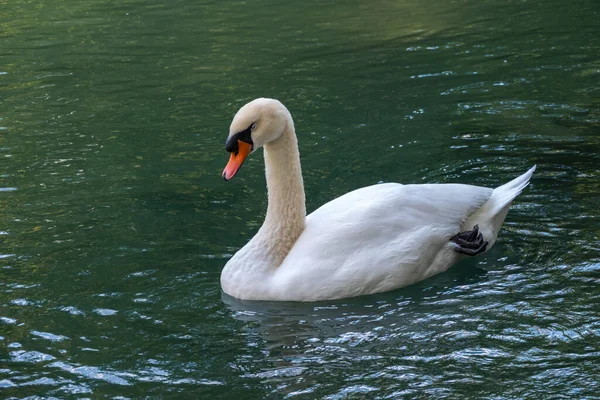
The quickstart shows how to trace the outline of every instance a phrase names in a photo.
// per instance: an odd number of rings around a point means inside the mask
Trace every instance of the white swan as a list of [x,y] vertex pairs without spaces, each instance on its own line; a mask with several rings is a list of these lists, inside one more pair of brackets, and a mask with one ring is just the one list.
[[221,274],[222,290],[229,295],[244,300],[313,301],[350,297],[386,291],[409,285],[444,271],[464,257],[481,253],[492,247],[512,201],[528,184],[535,167],[508,183],[495,189],[459,184],[429,184],[407,185],[388,183],[365,187],[346,194],[327,203],[306,217],[305,197],[296,135],[292,118],[285,106],[277,100],[261,98],[248,103],[239,110],[232,121],[226,147],[231,156],[223,172],[224,179],[229,180],[238,172],[246,157],[253,151],[263,146],[268,190],[268,208],[264,223],[255,236],[228,261]]

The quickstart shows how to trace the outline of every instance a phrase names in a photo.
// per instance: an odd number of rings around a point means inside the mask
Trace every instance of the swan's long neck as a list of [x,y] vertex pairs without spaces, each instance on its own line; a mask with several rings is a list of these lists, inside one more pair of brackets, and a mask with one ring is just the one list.
[[268,207],[266,217],[262,227],[257,235],[263,243],[265,252],[269,257],[274,266],[279,266],[285,258],[304,229],[306,215],[305,196],[297,140],[291,115],[287,122],[285,130],[280,137],[264,146],[264,153],[266,176],[268,191]]

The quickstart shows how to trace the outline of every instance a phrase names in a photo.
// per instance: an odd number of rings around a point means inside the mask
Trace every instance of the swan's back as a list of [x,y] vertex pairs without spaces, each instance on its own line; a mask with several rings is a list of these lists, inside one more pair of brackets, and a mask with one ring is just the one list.
[[394,183],[387,183],[362,188],[346,194],[322,206],[307,217],[307,225],[311,225],[311,229],[320,229],[320,225],[328,225],[327,231],[320,231],[324,234],[344,233],[337,230],[345,231],[351,225],[377,231],[390,225],[408,230],[425,225],[454,225],[459,228],[466,219],[482,207],[491,197],[493,190],[488,188],[458,184],[429,184],[405,185]]

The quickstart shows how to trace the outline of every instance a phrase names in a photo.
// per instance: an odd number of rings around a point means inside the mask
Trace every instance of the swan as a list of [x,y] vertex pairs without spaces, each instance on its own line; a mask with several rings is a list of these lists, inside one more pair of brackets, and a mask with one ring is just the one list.
[[258,98],[241,107],[233,118],[226,143],[230,157],[222,175],[227,182],[236,175],[249,154],[263,146],[268,196],[268,206],[264,223],[253,238],[227,262],[221,273],[221,289],[228,295],[243,300],[295,301],[316,301],[337,299],[388,291],[409,285],[445,271],[461,259],[483,253],[493,246],[512,201],[529,183],[535,167],[506,184],[494,189],[461,184],[412,184],[384,183],[357,189],[325,204],[306,216],[305,197],[297,139],[291,114],[282,103],[274,99]]

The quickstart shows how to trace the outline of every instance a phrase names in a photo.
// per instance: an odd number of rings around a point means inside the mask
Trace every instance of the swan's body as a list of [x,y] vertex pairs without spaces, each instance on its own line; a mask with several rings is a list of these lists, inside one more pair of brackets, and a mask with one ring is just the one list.
[[[244,157],[244,143],[249,143],[247,152],[264,144],[269,204],[264,224],[253,238],[228,261],[220,277],[224,292],[237,298],[251,300],[310,301],[343,298],[386,291],[409,285],[446,270],[465,256],[456,251],[459,246],[450,239],[461,231],[469,231],[477,224],[489,250],[494,244],[511,202],[527,185],[535,167],[507,184],[494,189],[458,184],[403,185],[394,183],[378,184],[353,191],[327,203],[306,217],[304,194],[296,136],[291,116],[282,104],[275,100],[258,99],[241,108],[232,122],[228,148],[233,153],[224,173],[225,179],[230,179],[239,169]],[[236,139],[241,147],[237,149],[231,147]],[[245,131],[248,140],[239,139]],[[243,157],[239,160],[238,150]]]

